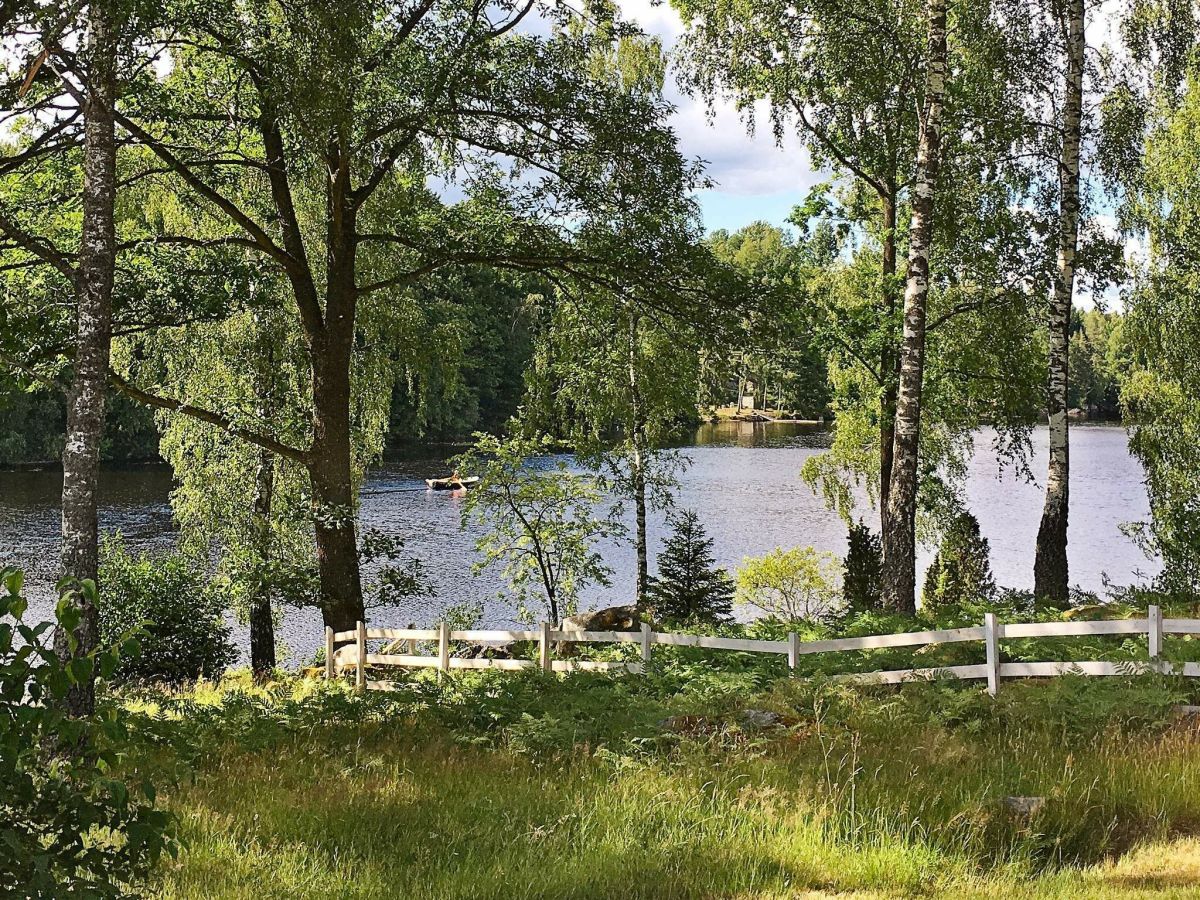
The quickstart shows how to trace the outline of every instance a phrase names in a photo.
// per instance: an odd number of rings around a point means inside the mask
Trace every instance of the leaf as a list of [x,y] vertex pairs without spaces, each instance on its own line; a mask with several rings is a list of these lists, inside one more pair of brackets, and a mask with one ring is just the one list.
[[67,670],[68,676],[75,685],[85,684],[91,679],[94,668],[94,664],[93,659],[89,656],[71,659],[67,665]]
[[13,568],[6,568],[0,573],[4,587],[11,595],[18,596],[21,594],[24,583],[24,574],[21,570]]

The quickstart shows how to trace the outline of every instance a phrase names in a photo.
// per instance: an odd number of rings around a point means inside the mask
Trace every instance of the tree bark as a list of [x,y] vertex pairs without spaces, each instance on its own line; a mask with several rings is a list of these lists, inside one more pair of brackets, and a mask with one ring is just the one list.
[[[250,635],[251,669],[255,676],[261,677],[270,676],[277,664],[271,592],[270,586],[265,578],[259,577],[256,581],[254,593],[251,598],[248,618]],[[255,489],[253,507],[253,526],[256,556],[264,568],[272,556],[270,523],[273,498],[274,478],[274,456],[268,451],[261,449],[255,479]]]
[[313,403],[314,439],[308,468],[312,490],[316,551],[321,588],[321,606],[325,625],[337,631],[352,630],[364,616],[357,543],[356,508],[352,485],[348,363],[341,365],[342,354],[314,354]]
[[[116,149],[113,110],[116,88],[116,29],[105,2],[89,4],[87,38],[89,69],[84,114],[83,205],[81,242],[76,280],[77,316],[73,381],[68,391],[66,437],[62,460],[63,472],[61,565],[64,578],[98,581],[98,493],[100,448],[105,418],[105,397],[111,346],[111,303],[115,261],[114,199]],[[98,643],[98,611],[92,599],[79,594],[81,618],[74,634],[77,644],[73,653],[68,635],[60,631],[55,634],[55,652],[63,660],[90,652]],[[74,716],[89,715],[94,709],[94,677],[71,687],[66,700],[67,712]]]
[[356,217],[350,198],[350,172],[347,152],[335,144],[329,150],[330,177],[327,207],[327,276],[325,318],[319,330],[309,337],[312,372],[313,410],[313,444],[308,468],[312,487],[315,534],[324,624],[336,631],[352,630],[358,621],[365,620],[357,541],[357,506],[352,475],[351,404],[350,373],[354,341],[357,292],[355,281]]
[[[880,458],[879,499],[881,535],[888,531],[887,510],[893,461],[897,391],[896,378],[897,356],[891,342],[885,340],[880,356],[880,371],[881,387],[879,431],[880,435]],[[882,197],[883,208],[882,219],[883,230],[882,255],[883,297],[887,320],[891,321],[896,305],[896,293],[893,283],[897,268],[896,229],[896,199],[894,194]]]
[[648,581],[647,513],[645,468],[646,464],[645,419],[637,368],[639,336],[639,318],[637,313],[631,309],[629,319],[628,373],[630,393],[630,430],[631,472],[635,509],[635,537],[637,561],[635,604],[639,610],[646,608]]
[[[252,511],[251,535],[254,553],[260,569],[249,604],[248,617],[252,674],[261,678],[269,676],[277,666],[272,601],[272,588],[266,576],[273,555],[271,521],[274,496],[275,455],[266,448],[259,448],[258,466],[256,470]],[[277,398],[274,387],[275,367],[275,333],[264,316],[255,313],[254,322],[256,329],[255,390],[258,405],[257,420],[268,424],[273,417]]]
[[1049,365],[1047,406],[1049,433],[1048,475],[1044,507],[1037,538],[1034,567],[1034,596],[1061,604],[1068,601],[1069,438],[1068,411],[1069,368],[1069,333],[1073,296],[1080,209],[1080,159],[1083,77],[1085,55],[1084,0],[1069,0],[1067,8],[1067,59],[1061,153],[1059,163],[1060,201],[1056,274],[1049,314]]
[[904,322],[901,346],[892,473],[886,519],[889,526],[884,536],[882,591],[884,605],[902,613],[915,613],[915,526],[926,320],[935,198],[941,146],[941,120],[947,68],[946,0],[927,0],[928,44],[924,108],[913,194],[907,281],[904,302]]

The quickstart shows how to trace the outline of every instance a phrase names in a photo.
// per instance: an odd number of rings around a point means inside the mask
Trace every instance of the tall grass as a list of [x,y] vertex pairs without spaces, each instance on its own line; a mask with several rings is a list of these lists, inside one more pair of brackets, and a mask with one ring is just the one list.
[[[169,801],[180,816],[186,848],[163,873],[159,891],[165,897],[332,897],[363,898],[638,897],[967,896],[1137,897],[1196,896],[1200,849],[1188,837],[1200,823],[1200,758],[1197,728],[1171,716],[1182,686],[1162,678],[1006,684],[995,702],[977,687],[939,683],[867,689],[722,672],[694,680],[671,665],[645,678],[474,673],[444,683],[420,676],[392,697],[351,695],[345,688],[296,681],[259,689],[235,678],[178,695],[147,693],[126,699],[157,764],[184,773]],[[1011,795],[1045,797],[1045,807],[1030,819],[1014,814],[1002,802]],[[779,724],[754,728],[746,708],[775,712]]]

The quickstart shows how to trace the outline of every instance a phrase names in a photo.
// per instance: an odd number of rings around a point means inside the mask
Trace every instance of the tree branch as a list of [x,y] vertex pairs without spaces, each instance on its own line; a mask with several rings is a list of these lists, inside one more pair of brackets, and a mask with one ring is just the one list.
[[242,439],[285,458],[307,465],[311,452],[281,442],[263,433],[240,426],[227,417],[209,410],[191,405],[178,400],[151,393],[135,386],[115,372],[110,370],[109,382],[119,392],[142,404],[182,414],[214,426],[232,436]]

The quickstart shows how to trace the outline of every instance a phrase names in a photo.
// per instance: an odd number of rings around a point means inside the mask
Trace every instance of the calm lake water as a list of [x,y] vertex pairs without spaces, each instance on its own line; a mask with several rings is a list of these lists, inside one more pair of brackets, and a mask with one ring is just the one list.
[[[744,558],[781,546],[810,545],[840,554],[845,552],[845,528],[797,476],[805,460],[827,447],[829,435],[816,426],[725,423],[699,428],[693,442],[680,450],[691,463],[682,476],[676,506],[697,509],[713,541],[719,563],[733,568]],[[434,622],[446,604],[482,600],[488,625],[512,623],[514,611],[498,598],[501,586],[494,574],[472,575],[474,535],[460,527],[460,499],[424,490],[423,478],[445,474],[444,457],[455,451],[436,447],[420,458],[391,459],[374,470],[363,489],[362,520],[364,528],[376,528],[403,538],[410,555],[421,560],[437,595],[404,608],[376,610],[371,618],[380,625]],[[1124,585],[1158,570],[1121,532],[1120,524],[1148,518],[1148,506],[1140,466],[1128,454],[1125,432],[1120,427],[1084,425],[1072,430],[1072,516],[1068,541],[1073,585],[1100,592],[1106,579]],[[1033,549],[1042,503],[1042,487],[999,471],[987,431],[979,434],[966,488],[970,505],[991,545],[993,570],[1000,585],[1031,588]],[[0,472],[0,562],[25,568],[35,611],[47,610],[57,567],[61,475],[56,472]],[[168,497],[172,477],[165,467],[105,471],[102,484],[102,529],[121,532],[132,548],[169,549],[174,540]],[[633,546],[613,543],[602,550],[614,573],[612,587],[593,589],[585,598],[584,607],[628,602],[633,588]],[[294,657],[308,657],[321,641],[320,619],[314,610],[287,610],[281,636]],[[651,560],[667,532],[662,513],[651,513]],[[1044,469],[1046,430],[1034,434],[1034,472]],[[918,561],[923,571],[933,553],[926,548]],[[876,522],[875,513],[863,507],[864,518]]]

